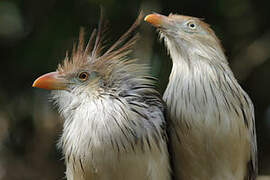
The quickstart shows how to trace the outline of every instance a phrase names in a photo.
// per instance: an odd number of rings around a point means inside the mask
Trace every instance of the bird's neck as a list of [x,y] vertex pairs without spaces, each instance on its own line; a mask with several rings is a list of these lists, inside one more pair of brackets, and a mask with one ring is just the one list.
[[[154,129],[148,130],[149,124],[161,123],[158,120],[153,123],[148,120],[144,120],[144,109],[149,106],[143,98],[147,98],[144,93],[157,93],[146,85],[140,85],[139,81],[137,84],[134,84],[134,90],[130,89],[117,92],[105,93],[100,94],[98,98],[85,95],[76,96],[71,93],[62,92],[53,96],[57,99],[57,103],[60,108],[60,111],[65,120],[64,125],[63,133],[59,143],[60,148],[62,148],[68,160],[69,155],[75,153],[77,157],[84,156],[94,157],[97,154],[103,153],[108,150],[116,156],[124,152],[134,151],[134,144],[140,139],[151,134],[150,131],[154,131]],[[152,96],[157,99],[156,104],[157,107],[160,102],[156,95]],[[135,149],[140,150],[138,145]],[[143,114],[139,112],[143,110]],[[143,128],[137,128],[139,127],[145,127]]]
[[172,59],[173,63],[174,64],[178,64],[180,63],[182,65],[194,63],[198,64],[201,62],[197,60],[205,60],[212,64],[213,65],[221,65],[228,66],[228,63],[226,57],[222,48],[218,43],[209,44],[208,46],[199,41],[194,40],[194,42],[193,43],[182,40],[177,41],[173,38],[169,37],[164,37],[164,42]]
[[70,93],[70,94],[58,98],[59,103],[60,111],[65,120],[64,123],[63,132],[58,145],[62,150],[68,167],[72,164],[76,166],[76,171],[85,173],[87,172],[96,173],[96,168],[102,163],[113,157],[117,158],[120,153],[128,151],[130,147],[130,143],[128,141],[132,142],[132,136],[125,136],[120,130],[126,131],[124,127],[128,126],[126,119],[123,119],[123,114],[128,114],[122,106],[125,106],[125,102],[120,102],[116,100],[108,95],[100,95],[99,97],[86,95],[76,96]]
[[64,154],[67,154],[76,152],[79,157],[79,155],[88,156],[92,155],[84,153],[90,153],[89,149],[93,149],[92,152],[103,151],[105,150],[106,146],[110,146],[108,149],[112,149],[111,148],[111,142],[107,142],[108,140],[117,141],[122,138],[122,134],[119,134],[119,137],[115,136],[115,139],[111,139],[110,135],[116,126],[117,124],[122,127],[125,122],[121,113],[123,104],[114,100],[106,95],[104,95],[98,98],[94,97],[87,97],[78,99],[74,98],[65,108],[62,112],[62,115],[65,119],[63,132],[62,137],[59,144],[64,151]]
[[[241,89],[234,77],[227,63],[225,56],[217,54],[210,57],[204,56],[202,55],[207,53],[192,51],[181,51],[185,53],[179,53],[179,47],[173,46],[167,43],[173,63],[172,71],[171,72],[168,86],[164,94],[164,99],[168,104],[172,118],[181,119],[182,114],[193,117],[185,117],[188,119],[196,119],[196,115],[200,116],[205,113],[219,113],[219,109],[228,106],[232,106],[231,104],[239,99],[234,97],[234,92],[241,91]],[[228,101],[230,105],[226,105]]]

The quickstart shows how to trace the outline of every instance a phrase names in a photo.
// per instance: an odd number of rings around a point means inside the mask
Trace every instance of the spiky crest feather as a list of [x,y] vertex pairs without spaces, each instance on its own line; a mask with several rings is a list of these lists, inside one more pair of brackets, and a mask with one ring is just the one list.
[[[125,67],[129,68],[128,64],[132,64],[133,60],[125,61],[127,56],[132,52],[132,48],[138,39],[139,34],[131,35],[138,26],[143,16],[141,12],[136,20],[130,28],[110,47],[103,53],[105,47],[104,42],[105,40],[106,24],[103,19],[103,14],[101,11],[101,15],[98,27],[98,30],[94,29],[85,48],[84,47],[85,42],[84,37],[84,30],[85,29],[81,28],[79,37],[79,41],[76,48],[74,44],[71,56],[70,58],[67,51],[66,56],[62,64],[59,64],[57,71],[64,75],[73,73],[84,67],[90,67],[95,70],[98,71],[101,76],[106,77],[110,76],[112,71],[118,68]],[[128,70],[134,71],[138,71],[139,70],[135,66]]]

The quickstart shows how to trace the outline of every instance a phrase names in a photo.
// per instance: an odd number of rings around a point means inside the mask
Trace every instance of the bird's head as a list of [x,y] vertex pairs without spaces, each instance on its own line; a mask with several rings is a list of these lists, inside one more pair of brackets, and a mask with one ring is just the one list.
[[179,53],[186,59],[190,59],[189,55],[195,55],[204,57],[208,58],[212,55],[219,54],[223,55],[223,51],[219,40],[216,36],[214,32],[209,25],[204,22],[200,19],[195,17],[186,16],[173,14],[166,16],[155,13],[146,16],[144,20],[152,25],[157,28],[160,33],[161,39],[165,38],[165,42],[169,51],[172,57],[175,54]]
[[97,96],[104,91],[108,92],[113,91],[119,87],[128,76],[132,76],[137,71],[136,66],[132,64],[132,60],[127,58],[127,56],[130,52],[138,37],[137,34],[132,36],[132,33],[139,23],[142,17],[141,13],[135,22],[126,33],[121,36],[110,48],[106,48],[104,42],[104,31],[105,25],[101,16],[98,29],[93,31],[86,46],[84,44],[84,34],[82,29],[80,33],[78,45],[73,47],[72,55],[69,57],[68,52],[62,64],[60,64],[55,72],[48,73],[36,79],[33,84],[33,87],[41,88],[49,90],[62,90],[76,96],[83,94],[87,96]]
[[[62,90],[71,91],[75,89],[82,88],[82,87],[92,89],[97,88],[99,82],[102,78],[101,73],[104,71],[102,67],[98,68],[97,65],[99,61],[97,61],[99,57],[94,53],[90,55],[90,48],[89,46],[93,39],[90,40],[86,48],[84,48],[84,41],[83,39],[84,35],[83,30],[81,30],[79,40],[78,46],[73,48],[73,52],[70,58],[67,53],[65,58],[62,63],[58,65],[57,71],[45,74],[41,76],[34,81],[33,86],[34,87],[50,90]],[[95,35],[95,31],[94,31],[91,38]]]

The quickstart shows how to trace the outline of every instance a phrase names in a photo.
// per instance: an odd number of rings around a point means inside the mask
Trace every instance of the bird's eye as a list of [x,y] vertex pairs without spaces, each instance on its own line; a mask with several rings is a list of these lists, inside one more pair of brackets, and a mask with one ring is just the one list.
[[196,28],[196,24],[192,21],[191,21],[187,23],[187,25],[190,29],[195,30]]
[[79,80],[83,81],[87,80],[89,75],[88,74],[87,72],[81,72],[78,77],[79,77]]

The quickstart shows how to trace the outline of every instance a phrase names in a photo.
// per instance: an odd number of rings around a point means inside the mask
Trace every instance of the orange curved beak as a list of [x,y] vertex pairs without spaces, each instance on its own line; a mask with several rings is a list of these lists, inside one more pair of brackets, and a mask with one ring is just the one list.
[[40,88],[48,90],[65,90],[67,87],[67,81],[60,77],[58,72],[52,72],[45,74],[36,79],[33,84],[32,87]]
[[166,16],[158,14],[154,13],[156,14],[150,14],[145,17],[144,20],[145,21],[151,24],[155,27],[160,28],[160,27],[163,28],[167,28],[165,27],[171,26],[171,24],[170,19]]

